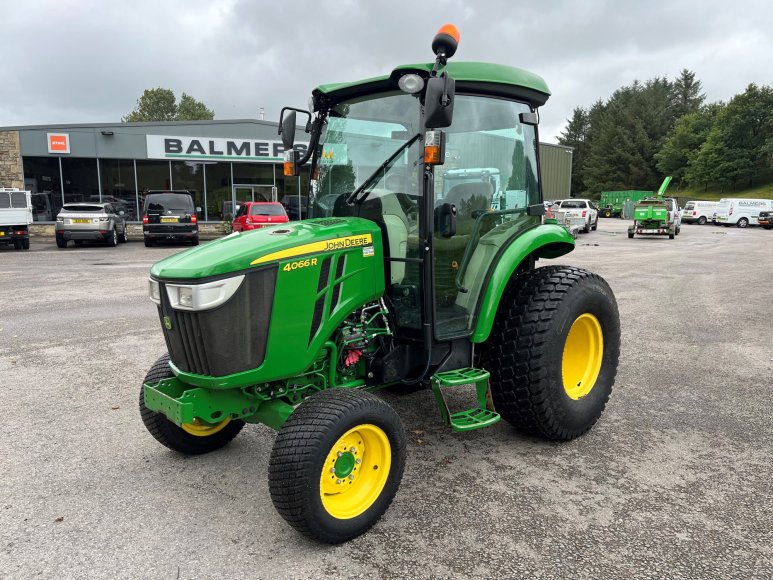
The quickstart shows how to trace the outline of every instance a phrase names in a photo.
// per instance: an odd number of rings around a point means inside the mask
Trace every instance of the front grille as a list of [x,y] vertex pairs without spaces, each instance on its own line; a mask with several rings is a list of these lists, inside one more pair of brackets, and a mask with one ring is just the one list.
[[[274,265],[249,272],[235,294],[225,303],[214,309],[202,311],[173,310],[170,306],[164,282],[160,281],[161,287],[161,303],[159,311],[164,336],[172,362],[183,372],[212,376],[224,376],[257,368],[264,361],[278,267]],[[204,279],[198,282],[204,283],[211,280]]]

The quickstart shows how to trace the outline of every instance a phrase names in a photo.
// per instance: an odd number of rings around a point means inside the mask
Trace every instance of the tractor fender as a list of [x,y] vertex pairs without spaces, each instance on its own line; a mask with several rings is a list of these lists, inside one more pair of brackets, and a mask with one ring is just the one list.
[[517,236],[504,248],[491,272],[481,302],[478,316],[471,340],[474,344],[484,342],[489,336],[497,313],[500,300],[511,277],[521,263],[531,255],[537,258],[553,259],[564,255],[572,251],[575,246],[575,240],[565,228],[554,224],[543,224],[530,229]]

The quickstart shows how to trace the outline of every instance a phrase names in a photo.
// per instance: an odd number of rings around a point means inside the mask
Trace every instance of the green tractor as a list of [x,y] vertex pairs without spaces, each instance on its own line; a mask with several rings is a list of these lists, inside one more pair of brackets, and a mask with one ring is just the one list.
[[[185,454],[202,454],[226,446],[247,423],[261,423],[278,431],[269,463],[269,490],[276,509],[291,526],[317,541],[340,544],[365,532],[380,518],[395,496],[403,474],[407,444],[399,415],[373,391],[410,385],[430,387],[439,406],[441,420],[457,433],[487,427],[503,418],[520,431],[554,441],[568,441],[585,433],[599,418],[611,393],[618,363],[620,330],[617,306],[609,285],[595,274],[569,266],[536,267],[538,260],[557,258],[573,250],[575,241],[563,227],[545,221],[539,177],[537,110],[551,94],[541,77],[509,66],[468,62],[448,63],[458,47],[458,31],[446,25],[433,40],[434,63],[399,66],[387,75],[351,83],[322,85],[313,91],[310,110],[283,108],[279,129],[286,149],[284,171],[289,176],[310,163],[309,219],[232,235],[156,262],[150,273],[150,297],[156,303],[168,351],[147,373],[140,397],[141,417],[150,434],[166,447]],[[501,195],[488,175],[444,187],[445,171],[494,167],[510,195]],[[298,113],[307,115],[308,148],[293,149]],[[467,389],[471,408],[448,409],[449,389]]]

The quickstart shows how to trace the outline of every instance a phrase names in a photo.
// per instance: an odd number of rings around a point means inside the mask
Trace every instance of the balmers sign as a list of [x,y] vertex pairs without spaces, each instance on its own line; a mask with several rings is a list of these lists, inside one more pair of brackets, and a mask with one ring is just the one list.
[[[151,159],[188,160],[192,159],[234,161],[255,162],[274,162],[283,161],[284,148],[281,141],[249,139],[212,138],[181,136],[146,135],[147,157]],[[296,143],[294,148],[303,154],[307,148],[307,143]]]

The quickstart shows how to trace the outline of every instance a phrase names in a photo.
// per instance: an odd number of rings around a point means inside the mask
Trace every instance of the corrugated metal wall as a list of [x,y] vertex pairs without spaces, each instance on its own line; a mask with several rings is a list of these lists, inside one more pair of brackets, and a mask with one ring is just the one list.
[[539,147],[543,199],[548,200],[556,200],[570,197],[572,160],[572,148],[540,142]]

